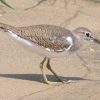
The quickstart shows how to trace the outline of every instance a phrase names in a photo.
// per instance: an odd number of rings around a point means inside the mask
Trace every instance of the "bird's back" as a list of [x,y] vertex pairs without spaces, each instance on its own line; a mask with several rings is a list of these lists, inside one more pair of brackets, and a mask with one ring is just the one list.
[[72,35],[70,31],[66,29],[59,26],[51,25],[32,25],[34,26],[22,27],[17,27],[17,31],[16,29],[17,33],[16,31],[17,35],[18,35],[23,38],[27,40],[31,41],[37,44],[46,48],[51,49],[55,51],[60,51],[60,50],[62,51],[70,45],[66,39],[66,37],[70,36]]
[[37,45],[41,46],[47,49],[48,50],[52,50],[56,52],[62,52],[67,49],[70,45],[71,44],[67,41],[67,37],[71,37],[72,36],[74,38],[73,34],[67,29],[64,28],[59,26],[53,25],[35,25],[24,27],[15,27],[8,25],[4,24],[0,24],[0,28],[1,26],[8,31],[8,30],[13,33],[14,33],[20,37],[29,41],[36,44]]

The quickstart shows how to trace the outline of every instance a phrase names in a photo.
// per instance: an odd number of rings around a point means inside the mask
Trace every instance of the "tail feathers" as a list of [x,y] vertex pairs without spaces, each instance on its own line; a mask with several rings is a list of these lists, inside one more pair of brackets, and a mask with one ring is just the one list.
[[0,23],[0,29],[5,30],[3,31],[8,31],[8,30],[13,28],[13,26],[2,23]]

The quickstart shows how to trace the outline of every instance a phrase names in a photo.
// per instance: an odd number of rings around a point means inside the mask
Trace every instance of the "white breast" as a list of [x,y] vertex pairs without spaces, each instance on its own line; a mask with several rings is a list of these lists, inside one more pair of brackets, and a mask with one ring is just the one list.
[[69,36],[65,39],[72,45],[73,43],[73,41],[71,37]]
[[66,50],[66,51],[70,50],[71,46],[72,48],[73,42],[73,41],[71,37],[69,35],[66,39],[70,44],[70,45]]

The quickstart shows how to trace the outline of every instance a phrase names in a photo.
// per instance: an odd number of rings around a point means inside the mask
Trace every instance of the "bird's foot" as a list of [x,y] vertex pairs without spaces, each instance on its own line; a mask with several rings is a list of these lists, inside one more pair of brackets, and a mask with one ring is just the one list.
[[44,83],[50,85],[60,85],[64,83],[62,82],[53,82],[46,80],[40,80]]
[[73,81],[69,80],[65,81],[61,80],[58,82],[53,82],[46,80],[40,80],[44,83],[50,85],[56,85],[57,86],[63,84],[68,84],[72,82]]
[[62,82],[65,84],[68,84],[72,82],[72,80],[67,80]]

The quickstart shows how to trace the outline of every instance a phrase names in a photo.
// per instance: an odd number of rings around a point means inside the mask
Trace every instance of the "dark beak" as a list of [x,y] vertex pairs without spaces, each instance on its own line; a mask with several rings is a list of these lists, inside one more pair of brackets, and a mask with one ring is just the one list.
[[93,39],[93,42],[100,44],[100,40],[97,39],[91,36],[92,37],[90,37],[92,41]]

